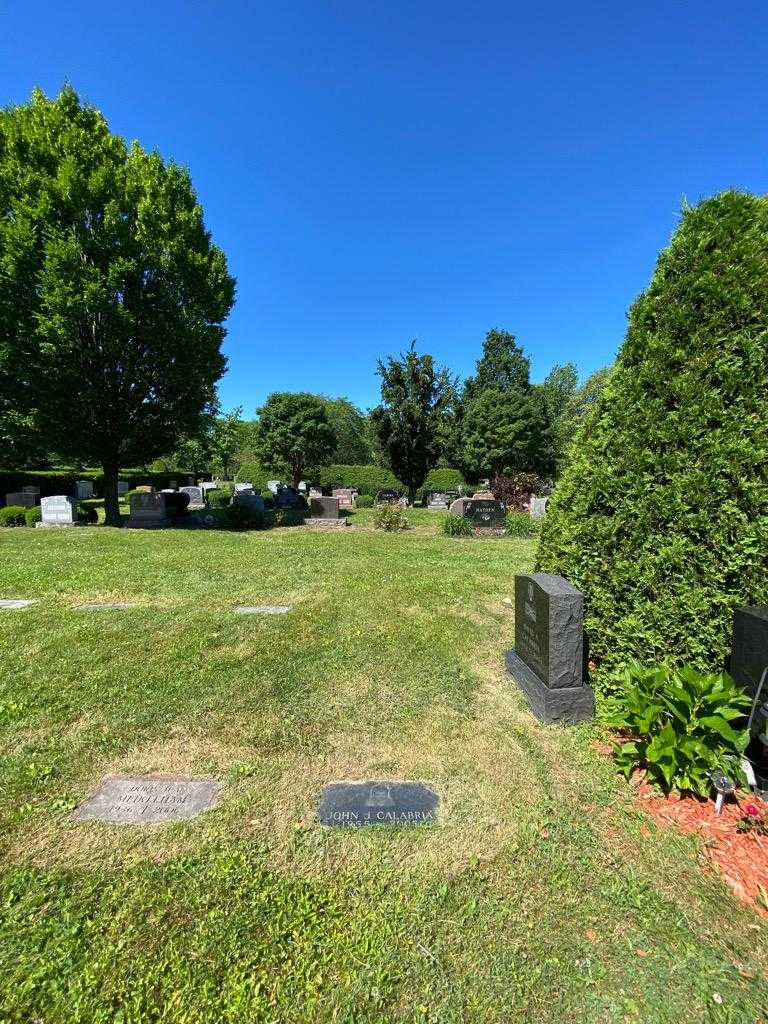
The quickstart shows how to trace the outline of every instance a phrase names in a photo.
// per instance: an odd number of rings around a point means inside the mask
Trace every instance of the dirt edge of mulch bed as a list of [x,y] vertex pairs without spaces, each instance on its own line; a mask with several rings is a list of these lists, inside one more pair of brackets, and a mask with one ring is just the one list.
[[[737,822],[745,816],[744,805],[754,804],[764,812],[768,809],[768,804],[754,794],[740,791],[725,800],[721,815],[715,815],[714,802],[689,794],[682,795],[675,793],[666,796],[648,782],[645,772],[638,770],[631,777],[629,782],[638,809],[645,812],[661,827],[673,827],[683,834],[696,836],[701,839],[709,866],[720,874],[727,886],[741,902],[752,907],[759,915],[768,921],[768,837],[737,830]],[[609,743],[595,742],[592,748],[611,757],[613,749]]]

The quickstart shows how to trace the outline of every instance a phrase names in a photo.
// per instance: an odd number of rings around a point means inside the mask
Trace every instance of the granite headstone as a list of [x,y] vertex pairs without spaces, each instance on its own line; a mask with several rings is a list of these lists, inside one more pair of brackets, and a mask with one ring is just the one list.
[[436,823],[439,804],[439,795],[424,783],[414,782],[368,781],[363,782],[342,782],[329,784],[324,788],[318,811],[321,824],[331,827],[360,827],[378,825],[413,826]]
[[58,495],[41,498],[41,521],[38,525],[43,527],[62,526],[72,526],[75,522],[75,509],[72,499],[64,495]]

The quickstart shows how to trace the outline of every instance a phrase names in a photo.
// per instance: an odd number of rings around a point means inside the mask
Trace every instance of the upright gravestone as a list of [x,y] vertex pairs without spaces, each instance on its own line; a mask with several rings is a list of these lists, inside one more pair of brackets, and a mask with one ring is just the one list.
[[312,527],[331,528],[337,527],[342,528],[348,525],[347,517],[340,516],[340,505],[338,497],[310,497],[310,507],[311,517],[305,521],[305,525]]
[[277,495],[279,489],[281,485],[281,480],[267,480],[267,488],[273,495]]
[[130,496],[130,515],[126,525],[131,528],[161,528],[169,525],[168,513],[166,506],[166,495],[161,492],[141,491]]
[[242,491],[253,491],[253,487],[252,483],[248,482],[238,482],[234,484],[234,493],[236,494]]
[[241,489],[235,492],[233,496],[233,504],[241,506],[248,509],[253,512],[262,513],[265,511],[265,505],[263,497],[255,492],[253,488]]
[[463,515],[470,520],[477,529],[499,530],[505,527],[506,508],[502,502],[491,498],[479,498],[474,497],[465,501],[463,505]]
[[203,490],[196,486],[185,486],[180,488],[180,493],[185,493],[189,495],[189,503],[188,508],[191,510],[198,510],[204,508]]
[[26,491],[15,492],[7,493],[5,497],[6,501],[6,506],[13,506],[34,507],[37,503],[37,495]]
[[93,482],[90,480],[80,480],[75,482],[75,497],[79,500],[86,500],[94,498],[95,495]]
[[352,488],[337,488],[332,490],[332,496],[338,499],[340,508],[351,509],[354,507],[354,493]]
[[217,485],[215,481],[204,481],[200,483],[200,487],[205,495],[209,490],[217,489]]
[[549,499],[548,496],[539,497],[532,495],[530,501],[530,515],[532,519],[542,519],[546,514],[546,510]]
[[74,502],[68,496],[58,495],[57,496],[43,497],[41,501],[41,521],[35,526],[48,527],[73,526],[75,522]]
[[[734,614],[733,634],[730,667],[730,674],[741,687],[754,699],[764,673],[768,667],[768,605],[738,608]],[[768,701],[768,672],[766,674],[761,695],[761,701]]]
[[125,481],[118,480],[117,485],[117,489],[118,497],[122,497],[127,493],[130,488],[128,483]]
[[515,576],[515,648],[506,655],[507,669],[518,686],[527,696],[532,712],[545,723],[559,721],[572,724],[592,718],[594,711],[593,689],[584,682],[583,594],[561,577],[539,573]]
[[322,489],[315,487],[309,487],[309,498],[322,498],[323,494]]
[[460,497],[452,501],[449,507],[449,514],[454,515],[463,516],[466,503],[471,500],[467,497]]

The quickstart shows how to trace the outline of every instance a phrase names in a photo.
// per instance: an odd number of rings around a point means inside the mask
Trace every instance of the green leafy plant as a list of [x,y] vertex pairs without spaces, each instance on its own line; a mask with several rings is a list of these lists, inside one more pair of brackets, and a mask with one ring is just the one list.
[[227,488],[218,488],[208,490],[207,495],[207,501],[210,508],[225,508],[229,506],[232,498],[232,491]]
[[463,516],[450,514],[444,518],[442,525],[442,531],[445,535],[453,537],[466,537],[474,535],[474,529],[471,521]]
[[362,494],[355,499],[355,506],[360,509],[367,508],[372,508],[374,505],[374,498],[372,495]]
[[22,526],[26,525],[25,516],[27,509],[23,506],[15,506],[11,505],[0,509],[0,527],[9,527]]
[[507,514],[505,521],[505,528],[507,535],[515,537],[528,537],[537,536],[539,529],[539,520],[533,520],[528,512],[512,511]]
[[737,782],[744,782],[740,760],[748,741],[748,731],[742,725],[750,704],[749,699],[728,674],[700,672],[690,667],[649,667],[633,664],[624,670],[618,697],[606,700],[604,721],[624,735],[615,743],[615,758],[622,772],[628,777],[635,768],[645,768],[650,779],[666,790],[690,791],[701,796],[709,795],[712,788],[710,774],[718,769]]
[[241,530],[258,529],[263,528],[265,520],[264,514],[243,504],[231,504],[226,507],[224,511],[224,520],[228,528],[235,530]]
[[736,823],[737,831],[751,833],[762,836],[768,836],[768,810],[762,809],[757,805],[753,803],[747,803],[742,806],[745,815]]
[[410,527],[403,508],[398,503],[383,503],[376,506],[373,519],[374,525],[377,529],[381,529],[390,532],[394,532],[406,530]]
[[41,506],[37,505],[26,509],[24,515],[25,522],[27,526],[34,527],[36,523],[41,521],[42,517],[42,511]]

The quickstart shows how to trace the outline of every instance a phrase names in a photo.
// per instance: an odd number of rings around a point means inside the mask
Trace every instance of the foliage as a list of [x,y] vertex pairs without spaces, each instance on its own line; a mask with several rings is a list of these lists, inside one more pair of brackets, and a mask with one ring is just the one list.
[[[560,467],[563,463],[565,451],[573,436],[561,427],[561,421],[566,417],[577,392],[578,377],[575,364],[569,362],[564,365],[555,364],[550,371],[543,382],[534,388],[542,396],[548,424],[550,424],[554,467]],[[568,424],[572,429],[572,420]]]
[[82,504],[78,504],[76,511],[76,519],[78,523],[92,525],[98,523],[98,512],[95,507]]
[[418,355],[414,340],[408,350],[397,359],[389,357],[386,364],[379,362],[378,373],[382,380],[381,389],[382,403],[371,414],[379,444],[386,453],[388,465],[407,488],[410,502],[414,503],[417,490],[423,483],[429,470],[435,465],[441,453],[442,421],[455,392],[453,382],[447,369],[437,370],[430,354]]
[[646,768],[650,779],[667,791],[680,790],[708,796],[712,789],[710,774],[719,769],[733,780],[744,781],[739,761],[749,739],[748,731],[743,726],[751,701],[727,674],[701,673],[690,667],[649,667],[633,664],[624,670],[620,695],[606,702],[605,723],[626,735],[615,744],[615,757],[620,768],[628,777],[635,768]]
[[281,527],[289,527],[302,526],[308,516],[308,512],[303,509],[276,509],[269,512],[266,518],[266,522],[268,526]]
[[214,488],[207,490],[206,498],[208,505],[212,508],[225,508],[229,506],[232,499],[232,490],[229,488]]
[[318,480],[321,487],[326,490],[342,487],[348,488],[353,487],[357,488],[360,494],[368,494],[375,497],[378,492],[384,490],[403,491],[403,484],[394,475],[391,471],[385,468],[371,465],[329,465],[324,467],[319,471]]
[[267,484],[268,480],[275,478],[274,474],[269,472],[257,462],[253,461],[246,461],[240,464],[235,478],[238,483],[251,483],[255,491],[259,492],[268,491]]
[[551,441],[542,397],[534,392],[506,391],[490,388],[483,391],[473,402],[466,414],[463,425],[464,437],[464,462],[474,476],[507,474],[521,472],[549,473],[553,467]]
[[736,825],[737,830],[741,832],[750,833],[760,836],[768,836],[768,809],[761,809],[761,807],[753,803],[748,803],[742,806],[744,814]]
[[317,396],[325,408],[328,421],[334,433],[336,440],[334,449],[330,457],[335,463],[346,464],[370,464],[373,459],[373,450],[369,439],[367,418],[363,412],[347,398],[328,398],[324,396]]
[[488,331],[484,340],[482,356],[477,362],[475,376],[466,380],[464,393],[465,401],[468,405],[487,390],[507,392],[523,392],[528,390],[530,363],[513,335],[508,331],[495,328]]
[[20,506],[10,505],[0,508],[0,527],[6,527],[25,526],[26,522],[25,515],[27,510],[25,506]]
[[328,462],[336,444],[336,438],[327,416],[323,402],[315,396],[307,393],[276,392],[269,395],[264,406],[258,410],[259,421],[256,442],[257,454],[262,465],[276,472],[289,474],[292,485],[296,488],[306,474],[316,471],[318,467]]
[[567,398],[559,414],[552,423],[553,439],[557,469],[561,471],[568,456],[572,442],[582,421],[599,398],[610,377],[613,367],[606,367],[598,370],[594,373]]
[[355,501],[356,508],[370,508],[374,506],[375,500],[373,496],[368,494],[359,494]]
[[236,530],[261,529],[265,524],[265,514],[244,504],[234,503],[225,507],[225,522],[228,528]]
[[40,522],[42,518],[42,509],[40,505],[36,505],[26,509],[24,516],[26,526],[34,527],[36,523]]
[[540,520],[532,519],[528,511],[512,510],[507,513],[505,520],[505,528],[507,535],[515,537],[532,537],[538,535]]
[[539,494],[543,486],[543,482],[537,474],[523,472],[510,475],[497,475],[490,482],[490,489],[496,499],[504,502],[508,510],[524,511],[530,501],[532,495]]
[[667,659],[701,669],[723,664],[730,647],[734,607],[768,604],[765,552],[768,548],[768,420],[765,395],[768,369],[768,200],[731,190],[686,210],[669,246],[660,255],[651,284],[631,308],[627,336],[611,376],[583,422],[571,451],[571,459],[550,501],[537,555],[537,568],[563,576],[585,593],[585,624],[593,658],[605,668],[632,660]]
[[443,520],[442,525],[442,531],[445,535],[453,537],[465,537],[474,535],[474,530],[472,522],[464,516],[452,514],[448,514]]
[[8,402],[33,419],[38,436],[65,457],[99,462],[105,474],[105,502],[108,522],[118,525],[117,468],[136,461],[149,462],[189,434],[214,398],[213,387],[226,365],[220,349],[225,334],[223,323],[234,301],[234,287],[223,253],[212,244],[187,171],[112,134],[99,110],[81,103],[73,89],[66,85],[55,100],[36,90],[29,103],[0,111],[0,258],[2,262],[3,300],[0,306],[0,408]]
[[431,491],[460,491],[467,485],[460,470],[442,467],[430,470],[424,482],[424,489]]
[[397,503],[381,503],[376,505],[373,515],[373,523],[376,528],[390,532],[394,532],[406,530],[410,527],[403,507]]

